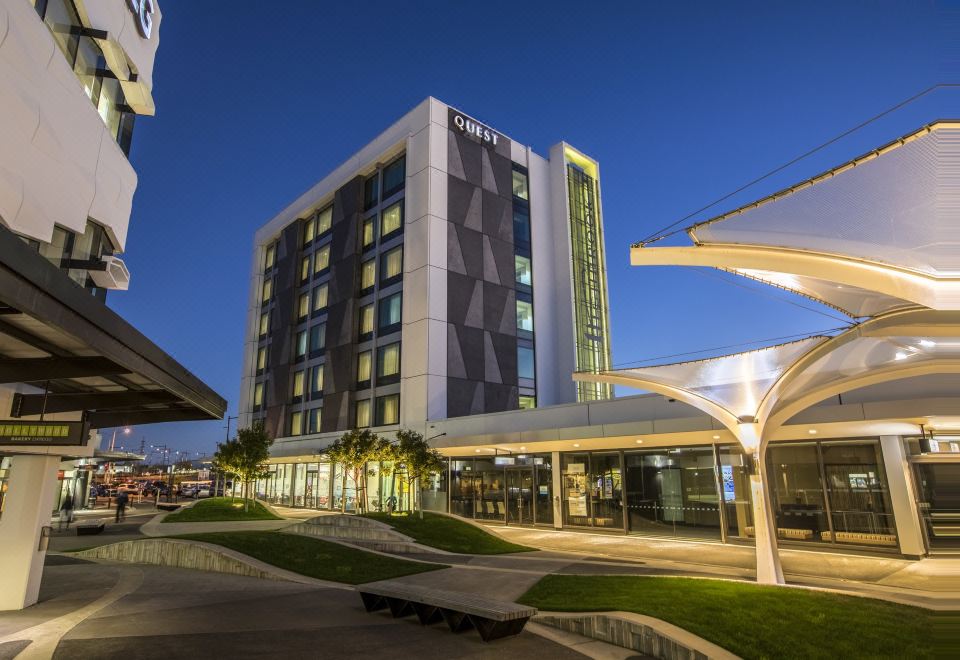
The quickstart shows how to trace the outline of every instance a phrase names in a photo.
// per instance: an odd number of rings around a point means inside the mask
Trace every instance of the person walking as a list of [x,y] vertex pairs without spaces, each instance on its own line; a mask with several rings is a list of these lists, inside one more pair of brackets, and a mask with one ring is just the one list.
[[68,493],[65,497],[60,508],[59,528],[63,530],[64,521],[68,530],[73,516],[74,504],[72,496]]
[[125,520],[127,501],[128,503],[128,494],[124,491],[122,491],[117,494],[116,501],[116,509],[115,522],[118,523]]

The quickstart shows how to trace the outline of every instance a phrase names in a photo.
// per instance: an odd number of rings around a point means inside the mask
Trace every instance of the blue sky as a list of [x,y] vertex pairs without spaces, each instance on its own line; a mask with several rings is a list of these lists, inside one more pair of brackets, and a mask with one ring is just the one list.
[[[133,274],[130,291],[110,295],[111,306],[230,401],[230,415],[236,415],[252,240],[255,229],[427,95],[436,96],[545,154],[553,143],[565,140],[600,161],[615,364],[838,327],[837,313],[786,293],[722,275],[681,268],[630,268],[629,245],[934,83],[959,79],[960,2],[642,2],[326,3],[290,0],[282,3],[165,1],[153,84],[158,115],[137,120],[131,157],[139,176],[125,258]],[[719,213],[857,155],[947,113],[948,95],[938,93],[886,118],[711,210]],[[133,430],[128,445],[166,443],[180,450],[208,451],[224,436],[223,421],[142,426]]]

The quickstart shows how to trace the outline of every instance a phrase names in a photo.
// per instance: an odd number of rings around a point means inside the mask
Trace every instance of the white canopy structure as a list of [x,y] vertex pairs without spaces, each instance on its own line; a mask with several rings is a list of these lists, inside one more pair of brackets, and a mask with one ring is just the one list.
[[711,266],[787,289],[840,310],[860,322],[834,337],[817,336],[757,350],[698,361],[574,375],[575,380],[619,384],[661,393],[702,409],[728,428],[754,458],[753,490],[756,528],[758,582],[783,582],[764,470],[765,446],[775,432],[797,414],[830,396],[879,383],[931,374],[960,373],[960,122],[941,120],[852,161],[795,186],[687,229],[694,245],[686,247],[631,247],[633,265]]

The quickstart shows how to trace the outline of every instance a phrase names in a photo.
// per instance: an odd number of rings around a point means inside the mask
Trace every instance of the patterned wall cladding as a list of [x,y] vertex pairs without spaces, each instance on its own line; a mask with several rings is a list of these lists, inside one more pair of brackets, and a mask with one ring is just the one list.
[[518,404],[516,309],[512,206],[512,164],[510,160],[510,141],[497,133],[495,144],[489,128],[469,120],[473,133],[459,128],[464,117],[451,109],[449,117],[448,165],[447,300],[448,338],[447,416],[452,417],[516,409]]
[[271,310],[271,327],[268,364],[273,366],[266,381],[265,399],[267,404],[265,422],[266,429],[274,438],[286,435],[285,425],[292,354],[294,301],[297,291],[300,257],[299,253],[301,222],[294,222],[282,231],[278,242],[273,273],[274,280]]
[[335,192],[332,218],[331,259],[328,299],[324,377],[324,410],[321,422],[321,431],[327,432],[348,430],[354,424],[350,412],[353,400],[356,326],[356,300],[359,253],[357,234],[360,221],[363,177],[356,177]]

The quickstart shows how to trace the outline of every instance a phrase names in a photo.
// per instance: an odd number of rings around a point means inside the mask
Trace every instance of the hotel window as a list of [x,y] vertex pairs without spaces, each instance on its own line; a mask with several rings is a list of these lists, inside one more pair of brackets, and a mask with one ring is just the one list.
[[324,377],[323,375],[324,369],[324,365],[321,364],[311,367],[311,396],[322,394],[323,390]]
[[259,409],[263,404],[263,400],[264,386],[263,382],[259,382],[255,384],[253,402],[255,409]]
[[256,368],[258,372],[262,372],[266,366],[266,347],[259,347],[257,353]]
[[301,331],[296,334],[295,349],[295,356],[299,359],[304,357],[307,352],[307,331]]
[[328,306],[328,284],[324,283],[317,287],[313,291],[313,311],[316,312],[323,310]]
[[305,221],[304,230],[303,241],[303,245],[307,245],[315,238],[316,234],[316,223],[314,218],[311,218]]
[[355,418],[355,424],[356,428],[366,428],[370,426],[370,399],[356,401]]
[[400,377],[400,343],[396,342],[385,346],[379,347],[377,351],[377,385],[383,385],[398,382]]
[[399,246],[382,255],[381,260],[381,284],[385,285],[392,284],[402,278],[403,262],[403,247]]
[[301,282],[305,282],[310,278],[311,274],[311,261],[310,256],[304,256],[301,263],[300,280]]
[[261,337],[266,336],[269,330],[269,311],[262,313],[260,318],[259,329],[259,333]]
[[314,356],[323,350],[325,343],[325,335],[326,323],[321,323],[310,328],[309,343],[309,349],[311,356]]
[[516,301],[517,317],[517,329],[519,330],[531,332],[533,331],[533,321],[532,304],[528,302],[519,299]]
[[302,420],[302,411],[296,411],[291,413],[290,418],[290,435],[293,436],[302,435],[303,431]]
[[527,175],[514,169],[512,173],[512,180],[513,196],[527,201],[528,198],[528,180]]
[[317,216],[317,224],[316,233],[319,237],[331,229],[332,223],[332,216],[333,206],[331,205],[320,211]]
[[265,257],[265,270],[273,267],[275,263],[276,253],[276,244],[274,243],[266,248]]
[[532,348],[522,347],[518,347],[518,378],[535,379],[535,371],[534,352]]
[[272,279],[269,278],[264,280],[262,288],[262,303],[267,303],[272,295]]
[[531,409],[536,407],[536,401],[535,397],[531,396],[525,396],[521,395],[519,398],[519,409]]
[[388,165],[383,170],[383,199],[387,198],[403,189],[405,177],[405,158],[401,157]]
[[363,262],[360,267],[360,288],[362,292],[372,289],[375,283],[375,269],[376,271],[375,259],[370,259],[370,260]]
[[322,247],[316,252],[314,260],[314,269],[315,273],[320,273],[329,268],[330,262],[330,243]]
[[373,303],[360,307],[359,312],[358,324],[359,330],[359,337],[360,341],[368,339],[372,336],[374,328],[374,305]]
[[376,206],[379,200],[379,173],[375,172],[364,182],[364,210],[368,210]]
[[310,296],[306,293],[299,295],[298,302],[298,320],[304,320],[308,316],[310,311],[309,302]]
[[402,305],[402,294],[398,293],[380,300],[378,316],[379,322],[379,330],[384,333],[396,331],[400,329]]
[[358,352],[357,363],[357,384],[358,388],[362,388],[369,387],[371,379],[371,374],[372,360],[371,351]]
[[530,259],[527,257],[519,255],[515,255],[515,263],[516,283],[523,285],[530,286],[532,285],[532,271]]
[[361,229],[362,241],[362,248],[366,249],[374,245],[375,241],[375,216],[367,219],[363,220]]
[[390,425],[399,423],[399,394],[394,394],[376,398],[376,426]]
[[312,434],[320,432],[322,417],[322,408],[318,407],[319,408],[314,408],[308,411],[308,428],[307,432]]
[[384,210],[381,217],[381,238],[392,236],[396,232],[402,229],[403,215],[403,202],[400,201]]
[[529,213],[526,209],[522,208],[514,208],[513,214],[514,226],[514,240],[515,246],[530,250],[530,228]]
[[305,372],[301,370],[294,373],[292,389],[292,397],[296,400],[301,400],[304,394]]

